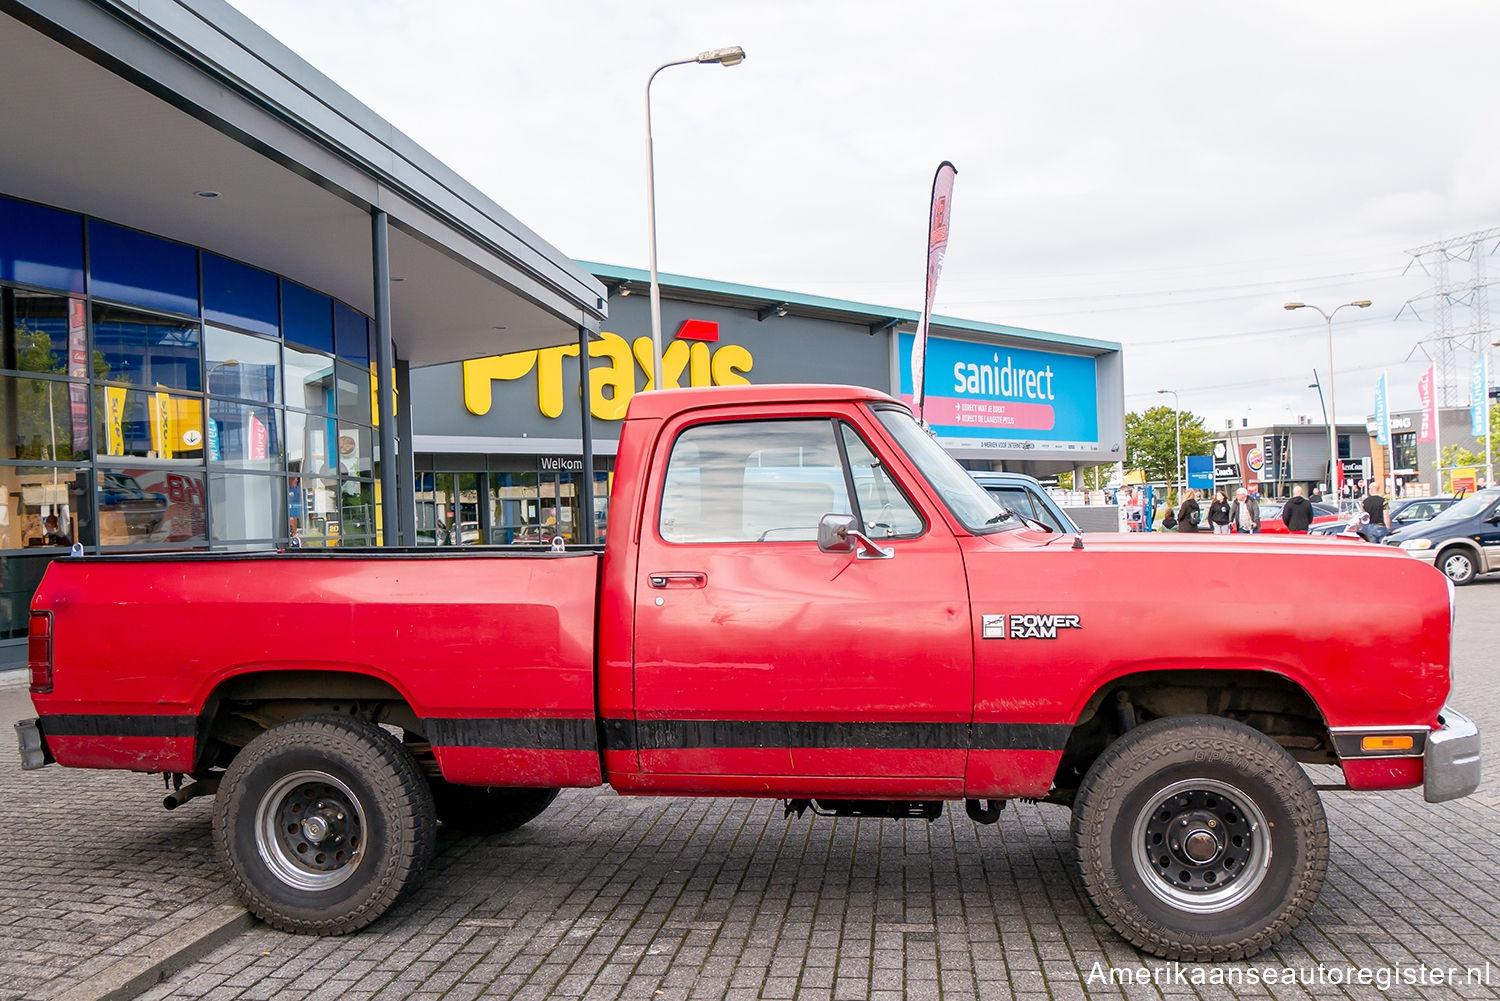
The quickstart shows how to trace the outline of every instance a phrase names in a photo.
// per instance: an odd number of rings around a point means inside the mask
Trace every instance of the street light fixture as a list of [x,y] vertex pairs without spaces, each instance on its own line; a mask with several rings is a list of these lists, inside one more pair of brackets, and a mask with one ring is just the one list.
[[1182,503],[1183,488],[1182,475],[1182,462],[1180,432],[1180,399],[1177,391],[1166,389],[1157,389],[1158,394],[1171,394],[1174,398],[1174,423],[1176,435],[1176,467],[1174,475],[1178,492],[1177,496],[1178,504]]
[[650,308],[652,324],[653,362],[653,389],[662,389],[662,349],[660,306],[660,291],[658,277],[656,239],[656,221],[654,183],[654,146],[652,137],[650,91],[651,85],[658,73],[672,66],[691,64],[717,64],[727,67],[737,65],[746,58],[743,47],[735,46],[704,51],[691,58],[664,63],[652,72],[646,84],[646,116],[648,171],[648,221],[650,277]]
[[1332,329],[1332,318],[1340,310],[1347,307],[1368,308],[1371,304],[1371,300],[1357,300],[1337,306],[1332,312],[1327,312],[1317,306],[1298,302],[1289,302],[1284,304],[1284,309],[1291,311],[1302,308],[1312,308],[1324,317],[1326,323],[1329,370],[1328,402],[1326,419],[1328,423],[1330,455],[1328,469],[1330,493],[1337,495],[1337,476],[1335,471],[1338,460],[1336,434],[1336,414],[1334,384],[1334,363]]

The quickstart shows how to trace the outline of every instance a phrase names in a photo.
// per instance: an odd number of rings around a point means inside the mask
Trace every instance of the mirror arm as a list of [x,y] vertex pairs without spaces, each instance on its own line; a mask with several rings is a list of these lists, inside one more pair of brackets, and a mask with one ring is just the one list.
[[881,546],[859,531],[849,528],[844,534],[858,544],[857,559],[888,559],[893,558],[895,554],[894,549]]

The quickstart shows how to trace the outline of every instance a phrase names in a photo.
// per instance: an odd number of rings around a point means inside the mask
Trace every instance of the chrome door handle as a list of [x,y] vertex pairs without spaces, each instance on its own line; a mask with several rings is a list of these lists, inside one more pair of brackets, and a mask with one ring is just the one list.
[[661,589],[678,587],[701,588],[706,586],[707,576],[705,572],[656,572],[648,575],[648,582],[651,587]]

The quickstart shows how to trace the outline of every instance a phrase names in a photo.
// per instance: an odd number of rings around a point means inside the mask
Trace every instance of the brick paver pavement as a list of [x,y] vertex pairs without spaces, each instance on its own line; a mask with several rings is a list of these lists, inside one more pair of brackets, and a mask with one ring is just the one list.
[[156,776],[50,767],[23,773],[10,723],[36,714],[13,672],[0,692],[0,722],[5,732],[0,743],[0,898],[0,997],[45,1001],[77,981],[160,939],[166,938],[216,905],[233,900],[213,858],[208,811],[184,808],[168,814],[161,806],[162,780]]
[[[1332,840],[1329,878],[1317,907],[1295,935],[1253,963],[1181,968],[1183,978],[1242,976],[1251,968],[1489,967],[1487,982],[1453,986],[1201,985],[1175,982],[1177,971],[1127,946],[1094,914],[1076,879],[1065,809],[1013,803],[995,828],[976,827],[959,812],[933,823],[814,818],[782,820],[780,804],[745,800],[625,799],[603,791],[567,791],[543,817],[518,833],[488,838],[440,836],[439,856],[423,888],[357,936],[324,940],[255,928],[141,997],[148,999],[409,999],[540,998],[639,999],[1071,998],[1467,998],[1500,996],[1500,785],[1491,777],[1477,796],[1438,806],[1424,804],[1418,792],[1325,795]],[[12,951],[0,961],[0,997],[31,962],[20,949],[57,968],[69,953],[52,939],[83,940],[66,922],[99,909],[107,926],[213,892],[206,800],[163,814],[147,779],[48,770],[18,780],[12,752],[0,762],[0,808],[6,821],[4,921]],[[1461,589],[1455,704],[1500,735],[1500,579]],[[1110,968],[1158,974],[1163,982],[1122,986],[1102,979]],[[16,805],[21,782],[45,782],[41,807]],[[31,913],[53,923],[31,926]]]

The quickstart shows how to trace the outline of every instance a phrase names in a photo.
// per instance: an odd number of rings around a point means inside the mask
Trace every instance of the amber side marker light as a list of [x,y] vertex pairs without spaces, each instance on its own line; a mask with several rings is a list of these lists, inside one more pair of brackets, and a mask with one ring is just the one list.
[[1362,738],[1361,747],[1362,751],[1400,751],[1412,749],[1414,741],[1411,735],[1389,735],[1387,736],[1366,736]]

